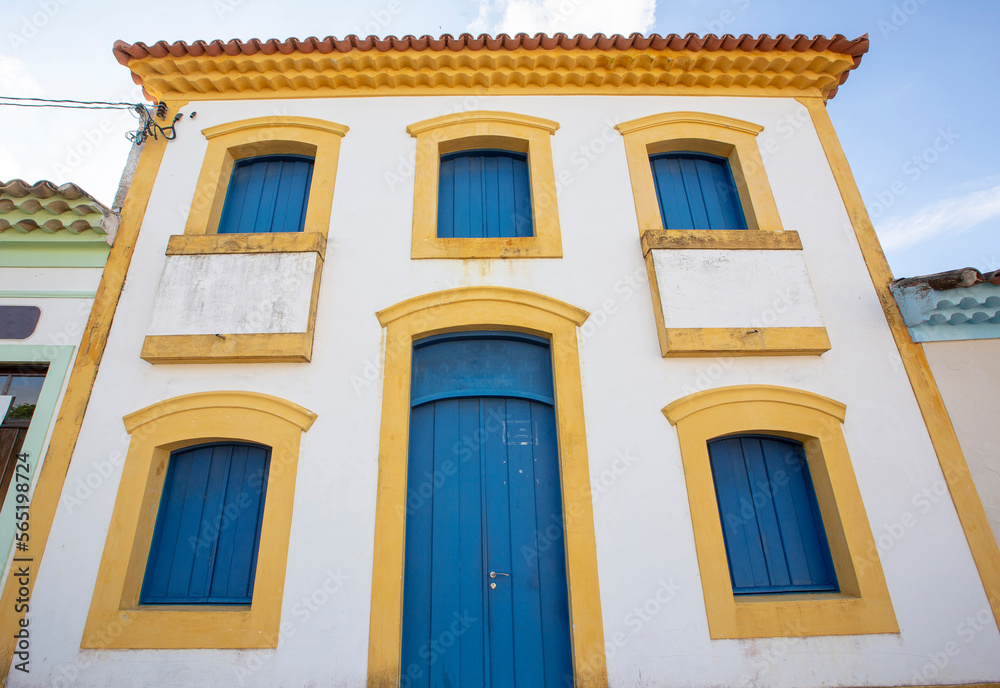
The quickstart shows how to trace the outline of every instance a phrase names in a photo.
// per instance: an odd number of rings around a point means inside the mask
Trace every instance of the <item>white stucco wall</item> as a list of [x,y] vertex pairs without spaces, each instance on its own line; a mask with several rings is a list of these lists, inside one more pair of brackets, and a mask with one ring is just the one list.
[[[12,674],[11,686],[53,686],[70,674],[78,686],[157,685],[168,666],[171,684],[193,686],[365,686],[380,421],[383,334],[374,312],[419,294],[466,285],[500,285],[538,292],[589,310],[592,318],[580,329],[580,353],[608,667],[612,686],[760,685],[782,687],[955,683],[1000,679],[1000,636],[993,622],[968,624],[990,610],[939,466],[821,146],[802,105],[777,98],[524,96],[520,97],[391,97],[197,103],[197,123],[187,121],[167,148],[138,243],[37,581],[32,608],[33,660],[31,675]],[[128,442],[121,416],[176,395],[220,389],[246,389],[279,396],[316,411],[319,420],[302,439],[282,611],[292,630],[274,651],[80,651],[80,644]],[[710,641],[676,432],[659,412],[664,405],[699,389],[749,383],[780,385],[817,392],[847,404],[845,435],[898,620],[900,635]],[[153,366],[138,358],[144,336],[149,329],[168,236],[182,232],[206,148],[199,129],[235,120],[276,114],[316,117],[350,125],[340,157],[311,363]],[[800,232],[803,258],[833,349],[820,357],[661,359],[622,141],[612,124],[656,113],[692,110],[735,117],[764,126],[759,141],[783,226]],[[564,257],[557,260],[410,260],[415,140],[405,133],[406,124],[463,109],[507,110],[553,119],[562,125],[552,139]],[[721,299],[714,291],[698,291],[688,298],[692,312],[712,313]],[[308,602],[333,572],[345,578],[337,593]],[[932,661],[953,644],[957,652],[937,668]]]
[[[809,279],[802,252],[788,250],[652,250],[665,326],[669,328],[813,327],[821,327],[823,323]],[[712,295],[708,302],[705,295]]]
[[307,331],[312,289],[318,256],[314,253],[272,254],[175,255],[167,256],[153,310],[153,316],[148,335],[287,333]]
[[1000,543],[1000,425],[998,411],[996,382],[1000,379],[1000,339],[986,339],[939,342],[927,342],[922,345],[961,445],[995,537]]

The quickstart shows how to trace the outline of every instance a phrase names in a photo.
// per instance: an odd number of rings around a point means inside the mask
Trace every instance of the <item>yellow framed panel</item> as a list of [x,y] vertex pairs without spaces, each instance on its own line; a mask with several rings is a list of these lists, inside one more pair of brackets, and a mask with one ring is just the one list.
[[556,402],[555,408],[558,440],[575,685],[579,688],[607,688],[607,677],[592,504],[576,329],[589,317],[586,312],[557,300],[527,291],[496,287],[469,287],[433,293],[404,301],[376,314],[386,331],[385,370],[379,461],[368,672],[369,688],[399,686],[400,674],[408,439],[409,433],[411,356],[414,339],[449,331],[492,329],[528,332],[550,339]]
[[[408,125],[407,132],[417,139],[414,196],[412,258],[561,258],[562,250],[550,137],[560,126],[554,121],[513,113],[489,111],[473,111],[442,116]],[[498,148],[527,154],[528,162],[533,224],[533,237],[438,238],[437,233],[437,209],[440,159],[442,154],[481,148]]]
[[[846,409],[842,403],[807,391],[767,385],[739,385],[695,393],[666,406],[662,412],[677,429],[689,499],[710,634],[712,639],[898,633],[899,629],[842,430]],[[723,436],[758,432],[802,441],[840,587],[840,593],[734,596],[715,489],[710,466],[707,441]]]
[[[123,418],[132,437],[121,479],[81,646],[85,648],[275,648],[277,644],[301,432],[308,430],[317,416],[309,410],[280,398],[252,392],[228,391],[192,394],[165,400]],[[248,606],[139,605],[139,597],[170,452],[185,446],[219,440],[238,440],[258,443],[272,448],[259,548],[265,554],[258,558],[252,603]]]

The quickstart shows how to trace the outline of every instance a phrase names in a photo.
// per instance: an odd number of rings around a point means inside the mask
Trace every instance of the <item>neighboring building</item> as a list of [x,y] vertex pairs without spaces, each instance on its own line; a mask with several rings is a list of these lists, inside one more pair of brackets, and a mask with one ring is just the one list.
[[991,400],[1000,381],[1000,270],[983,274],[971,267],[959,270],[898,280],[892,284],[892,291],[911,336],[924,352],[959,439],[995,538],[1000,542],[1000,426]]
[[[147,139],[122,211],[122,223],[87,330],[101,366],[77,367],[68,395],[87,412],[59,419],[60,451],[50,453],[32,500],[30,639],[17,638],[22,616],[6,619],[0,633],[10,686],[522,686],[834,686],[968,683],[1000,680],[1000,558],[947,413],[888,291],[891,277],[825,106],[868,48],[868,38],[520,36],[117,44],[114,52],[170,122],[181,111],[176,140]],[[0,604],[13,609],[19,587],[9,581]]]
[[75,184],[55,185],[45,180],[32,184],[17,179],[0,183],[0,472],[0,550],[6,572],[16,535],[23,544],[29,536],[15,527],[21,521],[28,489],[48,448],[58,408],[67,386],[70,370],[78,353],[88,317],[117,228],[117,216]]

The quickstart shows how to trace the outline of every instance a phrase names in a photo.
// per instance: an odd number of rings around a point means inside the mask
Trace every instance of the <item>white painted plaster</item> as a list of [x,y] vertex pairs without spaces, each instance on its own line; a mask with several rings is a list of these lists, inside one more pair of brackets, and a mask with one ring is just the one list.
[[[802,105],[780,98],[527,96],[517,97],[439,96],[197,102],[198,128],[277,113],[329,119],[350,126],[340,157],[311,363],[153,366],[138,357],[154,306],[168,237],[182,232],[207,144],[194,129],[168,144],[75,452],[32,600],[32,674],[11,676],[10,686],[52,686],[69,672],[74,686],[158,685],[169,668],[170,683],[188,686],[365,686],[381,406],[383,335],[374,312],[417,295],[467,285],[500,285],[538,292],[589,310],[591,317],[580,330],[581,367],[608,666],[612,687],[742,685],[800,688],[863,685],[912,685],[928,665],[935,671],[924,683],[962,683],[1000,679],[1000,635],[991,621],[969,634],[967,621],[989,606],[950,498],[936,493],[942,474],[822,148]],[[288,629],[275,651],[83,651],[79,649],[128,443],[121,417],[169,397],[209,390],[251,390],[288,399],[319,414],[301,444],[282,618]],[[820,393],[847,404],[845,435],[900,627],[900,634],[735,641],[710,641],[676,432],[659,412],[663,406],[697,390],[746,383],[781,385]],[[622,141],[612,124],[656,113],[693,110],[740,118],[765,126],[758,139],[784,228],[800,232],[806,270],[833,347],[821,357],[661,359]],[[412,122],[467,109],[504,110],[555,119],[561,126],[552,139],[564,254],[559,260],[410,260],[415,142],[404,130]],[[321,604],[308,605],[330,570],[347,576],[345,585]],[[667,583],[678,590],[645,619],[638,613]],[[930,662],[952,642],[960,653],[939,670]],[[895,527],[908,512],[915,523],[896,538]]]
[[653,258],[666,328],[818,327],[823,324],[800,250],[681,250],[653,249]]
[[317,254],[308,253],[270,254],[177,255],[168,256],[164,265],[149,331],[151,335],[280,333],[303,332],[307,330],[310,304]]
[[31,292],[48,291],[96,291],[104,268],[37,268],[6,268],[0,269],[0,291],[27,291]]
[[957,434],[995,537],[1000,543],[1000,425],[997,421],[997,393],[995,385],[1000,378],[1000,339],[928,342],[922,345]]

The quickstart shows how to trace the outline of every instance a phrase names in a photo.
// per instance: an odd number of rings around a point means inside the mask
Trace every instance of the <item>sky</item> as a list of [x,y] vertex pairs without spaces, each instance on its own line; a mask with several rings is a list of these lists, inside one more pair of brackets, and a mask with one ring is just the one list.
[[[42,98],[139,102],[142,98],[129,73],[111,54],[115,39],[136,42],[324,36],[486,33],[695,33],[845,35],[852,38],[869,33],[871,48],[828,108],[896,278],[969,267],[985,271],[1000,269],[1000,128],[996,127],[1000,54],[994,47],[1000,24],[999,0],[659,0],[281,0],[174,0],[170,2],[91,0],[4,0],[0,23],[0,95]],[[0,180],[74,182],[110,206],[131,144],[124,137],[138,122],[129,112],[0,107]]]

